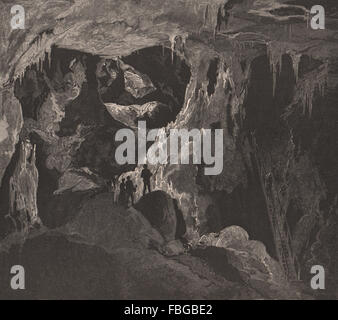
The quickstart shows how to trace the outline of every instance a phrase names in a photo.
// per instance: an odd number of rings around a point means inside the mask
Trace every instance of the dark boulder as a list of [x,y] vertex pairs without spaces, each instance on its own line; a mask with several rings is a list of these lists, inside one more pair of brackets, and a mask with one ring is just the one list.
[[[153,227],[159,231],[166,241],[170,241],[175,239],[177,235],[182,237],[185,227],[184,220],[179,218],[180,223],[178,224],[177,214],[179,214],[177,205],[174,200],[166,193],[162,191],[158,190],[147,194],[140,199],[134,207],[143,214],[149,221]],[[179,227],[179,232],[177,232],[177,227]],[[182,224],[184,224],[184,228],[183,229]]]

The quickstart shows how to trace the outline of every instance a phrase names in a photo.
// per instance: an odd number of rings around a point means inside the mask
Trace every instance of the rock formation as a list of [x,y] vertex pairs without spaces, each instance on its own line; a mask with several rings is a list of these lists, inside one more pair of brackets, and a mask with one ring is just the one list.
[[34,145],[34,148],[28,139],[27,141],[22,142],[20,146],[19,158],[13,175],[10,179],[9,184],[9,197],[10,201],[9,206],[9,213],[7,217],[9,219],[13,222],[15,231],[20,231],[27,233],[29,228],[40,224],[41,222],[38,215],[37,198],[38,175],[38,171],[36,167],[36,156],[35,154],[36,150]]

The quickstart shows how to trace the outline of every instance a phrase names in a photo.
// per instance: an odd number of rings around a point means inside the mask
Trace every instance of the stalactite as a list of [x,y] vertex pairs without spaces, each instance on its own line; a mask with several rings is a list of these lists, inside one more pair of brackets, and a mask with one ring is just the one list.
[[47,56],[48,64],[48,68],[51,68],[51,48],[50,48],[45,51],[45,52]]
[[[184,49],[186,44],[186,40],[188,36],[188,34],[183,32],[179,32],[171,34],[170,33],[169,37],[171,52],[171,59],[173,64],[174,58],[174,54],[181,56],[183,59],[184,57]],[[180,44],[179,42],[180,40]]]
[[209,10],[209,5],[206,5],[205,11],[204,13],[204,17],[203,26],[206,26],[208,20]]
[[[14,71],[13,78],[12,76],[13,81],[22,79],[25,72],[27,65],[31,66],[35,64],[37,67],[37,69],[41,71],[40,66],[40,60],[41,62],[41,67],[45,66],[43,63],[46,58],[46,54],[49,61],[49,68],[51,64],[51,48],[53,44],[53,36],[49,35],[52,33],[42,32],[44,33],[38,35],[29,45],[22,53],[21,57],[18,62]],[[21,48],[24,49],[24,46]]]
[[25,71],[24,71],[18,75],[19,83],[21,86],[23,83],[23,82],[25,75]]
[[270,64],[270,68],[272,73],[273,79],[273,97],[275,94],[277,80],[277,76],[278,77],[282,68],[282,58],[284,51],[282,46],[276,42],[271,42],[267,43],[267,52]]
[[309,111],[309,115],[311,118],[313,107],[313,100],[316,89],[318,89],[320,95],[323,96],[325,93],[325,88],[327,83],[328,73],[328,66],[326,62],[321,71],[306,77],[299,88],[299,93],[300,99],[302,103],[303,109],[303,114],[305,114],[307,109]]
[[288,36],[290,40],[292,37],[292,25],[291,23],[288,27]]
[[302,55],[300,54],[294,53],[296,52],[292,52],[291,51],[290,56],[292,60],[292,62],[295,78],[297,84],[299,77],[299,65],[301,58]]
[[218,71],[217,80],[217,85],[222,85],[223,88],[226,88],[227,83],[230,82],[231,82],[230,72],[229,68],[226,68],[225,61],[222,59],[220,59]]
[[171,45],[171,58],[172,64],[174,59],[175,46],[176,38],[176,34],[173,34],[169,36],[169,40]]

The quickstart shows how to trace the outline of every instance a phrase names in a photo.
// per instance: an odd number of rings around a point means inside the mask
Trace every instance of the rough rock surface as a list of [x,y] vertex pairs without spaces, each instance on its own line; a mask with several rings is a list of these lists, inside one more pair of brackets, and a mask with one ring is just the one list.
[[[12,299],[89,299],[197,299],[247,299],[276,298],[291,298],[298,291],[294,290],[281,292],[267,288],[263,295],[257,290],[242,282],[239,278],[230,280],[223,270],[215,267],[212,262],[195,255],[175,253],[175,258],[166,257],[158,252],[170,253],[163,250],[172,246],[177,241],[170,242],[164,247],[164,239],[136,209],[126,210],[113,204],[111,194],[107,193],[85,198],[81,207],[75,210],[74,219],[55,231],[43,230],[35,234],[31,233],[23,242],[22,235],[13,235],[0,242],[0,295]],[[2,285],[8,282],[8,272],[2,272],[12,265],[18,256],[30,276],[26,283],[30,290],[13,291]],[[218,259],[226,271],[227,266],[226,261]],[[19,250],[17,244],[21,244]]]
[[172,111],[170,107],[162,103],[156,101],[152,101],[142,105],[131,105],[125,106],[119,105],[112,103],[104,103],[107,109],[114,119],[119,121],[132,128],[136,129],[139,120],[146,121],[147,128],[160,128],[166,125],[168,121],[172,116]]
[[15,150],[15,146],[18,141],[21,128],[23,124],[23,120],[21,108],[19,101],[14,97],[13,88],[9,89],[1,90],[0,95],[1,99],[0,100],[0,154],[0,185],[5,171]]
[[166,256],[175,256],[183,254],[187,251],[186,250],[184,247],[183,243],[179,240],[173,240],[169,242],[162,248],[162,253]]
[[141,73],[136,70],[132,67],[120,61],[119,64],[120,67],[123,71],[125,86],[125,90],[131,94],[135,98],[142,98],[156,90],[155,86],[153,84],[147,75]]
[[38,213],[37,200],[38,176],[38,171],[36,167],[36,151],[28,139],[28,141],[22,142],[20,146],[19,157],[17,164],[12,177],[10,178],[9,187],[9,196],[10,202],[9,213],[7,217],[9,219],[13,222],[15,232],[16,231],[21,231],[27,234],[30,228],[41,223]]
[[225,248],[229,246],[233,243],[241,243],[245,242],[249,240],[249,236],[247,232],[242,228],[238,226],[232,226],[225,228],[218,233],[212,233],[203,235],[199,241],[201,245],[221,247]]
[[97,245],[104,248],[109,251],[117,247],[150,248],[148,247],[158,248],[162,245],[164,241],[161,235],[153,228],[145,217],[139,212],[132,208],[125,210],[114,206],[113,199],[111,194],[100,194],[89,200],[82,203],[80,212],[74,219],[61,229],[65,234],[79,237],[79,239],[83,238],[85,242],[93,245]]
[[279,263],[269,256],[263,243],[254,240],[250,240],[246,231],[238,226],[233,226],[223,229],[219,234],[211,234],[202,236],[200,243],[206,249],[213,247],[223,248],[225,258],[220,254],[218,258],[224,263],[224,269],[226,264],[229,265],[238,272],[238,276],[247,284],[254,288],[264,296],[272,298],[288,290],[289,285],[287,281],[283,270]]
[[81,170],[70,169],[65,172],[60,178],[58,188],[53,194],[58,194],[71,190],[72,192],[89,190],[102,188],[104,181],[98,177],[97,177],[91,172],[85,169]]
[[[15,248],[11,249],[10,254],[0,252],[0,284],[8,283],[9,279],[8,272],[2,272],[11,267],[19,255],[26,271],[30,276],[27,280],[27,285],[31,290],[12,291],[6,286],[1,288],[0,297],[6,297],[10,299],[164,299],[245,299],[261,298],[260,294],[249,288],[240,284],[228,281],[220,275],[215,273],[207,264],[194,257],[189,256],[182,262],[168,259],[155,251],[136,248],[117,248],[108,253],[102,248],[79,243],[76,239],[66,238],[62,235],[54,232],[35,237],[26,241],[19,253]],[[197,266],[195,271],[191,266]]]

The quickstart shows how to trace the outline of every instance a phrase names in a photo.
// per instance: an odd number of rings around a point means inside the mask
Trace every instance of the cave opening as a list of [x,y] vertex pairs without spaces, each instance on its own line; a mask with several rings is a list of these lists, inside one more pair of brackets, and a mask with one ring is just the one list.
[[[122,114],[126,110],[133,108],[133,120],[127,119],[132,116],[129,114],[121,117],[120,121],[135,124],[140,120],[145,120],[148,128],[160,128],[175,120],[177,115],[183,107],[185,96],[185,92],[191,76],[190,69],[181,55],[165,47],[157,46],[142,49],[119,59],[107,59],[99,64],[97,74],[100,95],[103,102],[108,104],[112,104],[114,109],[119,108]],[[115,111],[112,109],[113,117]]]
[[166,104],[172,103],[174,105],[174,109],[177,115],[184,103],[186,87],[188,85],[191,76],[190,69],[182,57],[166,47],[157,46],[143,49],[133,53],[129,56],[122,58],[125,62],[141,72],[149,76],[150,80],[155,84],[156,90],[148,96],[146,96],[138,102],[143,103],[143,101],[156,100]]
[[[15,96],[21,102],[24,118],[24,125],[20,134],[20,142],[27,138],[36,148],[36,167],[39,174],[39,181],[37,189],[37,206],[42,223],[49,227],[56,227],[69,220],[80,205],[82,200],[94,193],[106,190],[108,181],[124,172],[133,170],[135,165],[120,166],[115,161],[115,150],[118,144],[114,139],[116,131],[129,126],[114,117],[107,109],[105,103],[112,102],[124,106],[134,105],[139,107],[155,100],[157,109],[149,113],[140,114],[136,120],[147,120],[149,128],[159,128],[174,120],[184,104],[186,86],[190,80],[190,70],[183,58],[169,49],[158,46],[140,50],[120,59],[108,59],[75,50],[66,49],[53,46],[49,55],[45,55],[44,61],[28,66],[23,76],[15,82]],[[1,207],[1,216],[8,214],[9,191],[9,180],[17,164],[15,153],[7,169],[1,189],[2,202]],[[8,231],[3,225],[2,235]],[[84,187],[77,187],[78,183]]]

